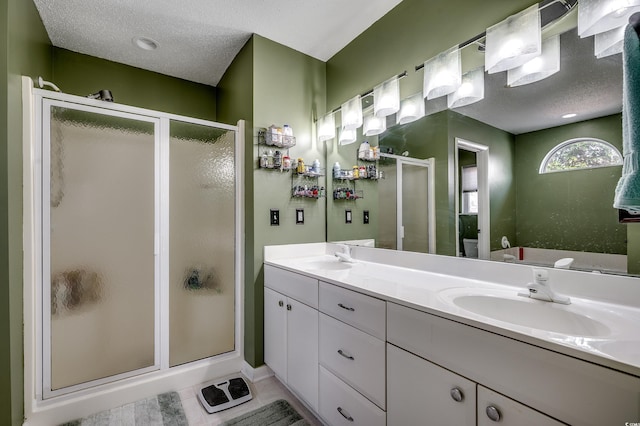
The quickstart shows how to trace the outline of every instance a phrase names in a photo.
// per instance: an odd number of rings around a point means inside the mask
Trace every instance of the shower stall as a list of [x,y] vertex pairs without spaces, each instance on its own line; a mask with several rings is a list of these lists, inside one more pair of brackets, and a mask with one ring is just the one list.
[[125,388],[133,398],[140,383],[155,383],[158,389],[194,384],[240,369],[242,359],[241,318],[242,224],[241,213],[243,122],[233,126],[36,89],[25,83],[24,207],[25,211],[25,398],[31,403],[26,416],[56,402],[90,398],[94,394],[115,394]]

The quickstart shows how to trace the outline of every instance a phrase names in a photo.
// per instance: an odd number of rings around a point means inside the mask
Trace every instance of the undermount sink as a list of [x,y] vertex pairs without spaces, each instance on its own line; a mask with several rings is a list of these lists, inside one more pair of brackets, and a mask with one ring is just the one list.
[[500,290],[476,291],[468,289],[452,289],[441,292],[444,299],[461,309],[478,315],[506,323],[557,333],[576,336],[604,337],[612,332],[604,323],[572,310],[571,306],[531,299],[517,296],[515,292]]
[[335,270],[333,271],[351,269],[354,264],[340,261],[336,258],[328,257],[326,259],[309,261],[303,263],[302,265],[305,269],[310,270]]

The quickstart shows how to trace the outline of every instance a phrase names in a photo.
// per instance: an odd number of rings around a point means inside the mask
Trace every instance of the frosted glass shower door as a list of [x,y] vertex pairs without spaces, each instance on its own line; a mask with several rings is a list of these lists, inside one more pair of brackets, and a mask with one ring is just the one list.
[[157,310],[156,215],[158,195],[156,161],[159,143],[157,132],[159,120],[136,115],[58,101],[44,100],[43,105],[42,233],[44,253],[42,263],[43,277],[43,387],[45,398],[76,389],[106,382],[159,368],[158,353]]
[[235,347],[235,235],[236,223],[235,198],[235,132],[203,125],[170,120],[169,191],[169,363],[170,367],[232,351]]

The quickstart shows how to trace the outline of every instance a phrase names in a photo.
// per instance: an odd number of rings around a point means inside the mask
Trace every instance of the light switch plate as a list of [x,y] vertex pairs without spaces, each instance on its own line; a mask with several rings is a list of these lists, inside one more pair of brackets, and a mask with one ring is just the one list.
[[351,209],[346,209],[345,212],[345,223],[350,224],[352,223],[352,213]]
[[279,226],[279,210],[277,209],[271,209],[270,212],[270,222],[271,226]]
[[304,224],[304,209],[300,208],[298,209],[296,209],[296,224]]
[[363,213],[363,223],[365,224],[369,224],[369,212],[368,210],[364,210]]

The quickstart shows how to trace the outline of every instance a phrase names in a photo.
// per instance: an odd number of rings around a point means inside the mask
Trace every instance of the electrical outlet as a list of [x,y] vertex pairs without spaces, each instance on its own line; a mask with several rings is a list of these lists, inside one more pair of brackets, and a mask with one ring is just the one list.
[[352,212],[350,209],[346,209],[345,212],[345,223],[350,224],[352,223]]
[[296,224],[304,224],[304,209],[298,208],[300,209],[296,209]]
[[363,213],[363,223],[365,224],[369,224],[369,212],[368,210],[364,210]]
[[279,210],[277,209],[271,209],[270,212],[270,222],[271,226],[279,226]]

